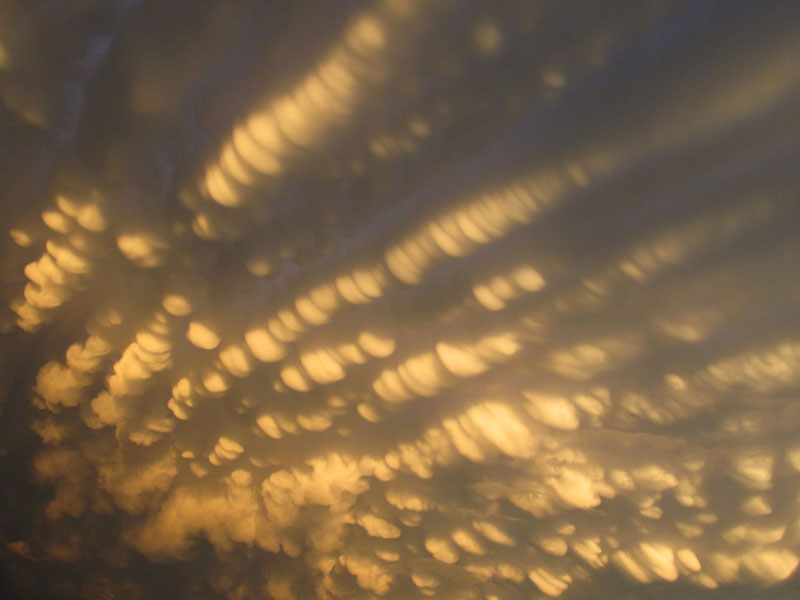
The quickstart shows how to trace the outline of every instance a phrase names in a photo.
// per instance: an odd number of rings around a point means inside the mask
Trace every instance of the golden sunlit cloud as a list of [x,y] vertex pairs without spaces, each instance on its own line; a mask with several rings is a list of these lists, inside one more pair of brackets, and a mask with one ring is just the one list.
[[797,225],[798,11],[791,3],[639,2],[634,4],[391,0],[364,3],[211,1],[188,12],[180,0],[27,3],[19,0],[0,5],[0,120],[9,150],[0,156],[5,181],[3,276],[1,442],[3,585],[29,598],[493,599],[620,597],[785,598],[800,560],[800,444]]

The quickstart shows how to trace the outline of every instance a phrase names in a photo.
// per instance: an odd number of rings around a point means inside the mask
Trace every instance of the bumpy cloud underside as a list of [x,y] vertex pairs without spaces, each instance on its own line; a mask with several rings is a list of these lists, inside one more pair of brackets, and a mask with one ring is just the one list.
[[2,323],[2,553],[4,585],[24,597],[297,599],[788,598],[800,556],[800,267],[800,137],[800,8],[796,2],[383,0],[338,2],[6,0],[0,4],[0,168],[3,182]]

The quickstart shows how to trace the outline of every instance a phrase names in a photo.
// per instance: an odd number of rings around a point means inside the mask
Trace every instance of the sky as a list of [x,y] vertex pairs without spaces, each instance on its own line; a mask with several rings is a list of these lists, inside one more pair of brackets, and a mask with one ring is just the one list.
[[7,598],[299,600],[324,599],[626,600],[796,598],[800,558],[800,332],[798,328],[800,189],[800,7],[791,1],[649,0],[640,1],[318,0],[1,0],[0,7],[0,441],[0,587]]

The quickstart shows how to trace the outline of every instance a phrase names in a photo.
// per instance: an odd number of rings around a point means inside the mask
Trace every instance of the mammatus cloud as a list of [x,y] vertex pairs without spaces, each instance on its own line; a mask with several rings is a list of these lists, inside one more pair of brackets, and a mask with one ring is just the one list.
[[204,2],[189,12],[179,0],[16,2],[0,4],[0,124],[4,133],[3,370],[3,585],[23,597],[93,598],[451,599],[594,598],[789,598],[800,557],[800,447],[798,294],[799,12],[793,2],[505,2],[382,0],[375,2]]

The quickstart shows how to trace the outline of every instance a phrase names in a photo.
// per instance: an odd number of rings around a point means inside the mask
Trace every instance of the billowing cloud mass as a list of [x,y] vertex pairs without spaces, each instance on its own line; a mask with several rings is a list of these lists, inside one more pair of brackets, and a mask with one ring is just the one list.
[[0,256],[3,394],[0,445],[2,583],[9,598],[409,599],[796,598],[800,546],[800,267],[800,137],[800,5],[791,1],[394,0],[358,1],[6,0],[0,3],[0,102],[3,250]]

